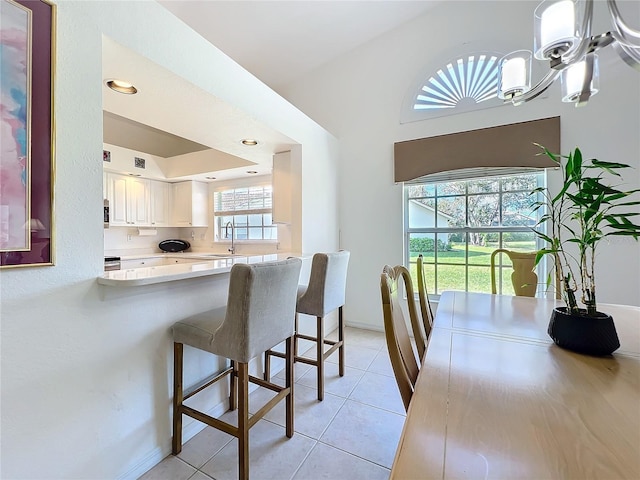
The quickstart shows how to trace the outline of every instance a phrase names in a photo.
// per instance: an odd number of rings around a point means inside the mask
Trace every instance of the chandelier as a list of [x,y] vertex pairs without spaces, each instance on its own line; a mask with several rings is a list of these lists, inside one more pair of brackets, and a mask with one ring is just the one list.
[[534,13],[534,55],[537,60],[549,61],[550,71],[535,85],[531,87],[531,72],[532,52],[525,50],[515,51],[503,57],[500,61],[498,73],[498,97],[513,104],[518,105],[538,97],[560,76],[561,81],[562,101],[573,103],[577,106],[584,106],[591,96],[597,94],[599,87],[598,50],[611,45],[623,61],[640,72],[640,32],[628,26],[622,19],[615,0],[606,0],[612,23],[612,31],[593,36],[591,32],[593,9],[593,0],[546,0],[539,4]]

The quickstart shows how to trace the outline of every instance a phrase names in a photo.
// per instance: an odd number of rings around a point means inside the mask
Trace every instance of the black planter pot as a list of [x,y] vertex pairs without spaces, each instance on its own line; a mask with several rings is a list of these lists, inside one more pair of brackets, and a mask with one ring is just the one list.
[[[591,317],[584,315],[574,315],[567,312],[567,307],[558,307],[553,310],[548,329],[548,333],[555,343],[562,348],[576,352],[596,356],[609,355],[619,348],[620,344],[612,317],[607,314],[598,312],[596,317]],[[582,309],[581,312],[587,313]]]

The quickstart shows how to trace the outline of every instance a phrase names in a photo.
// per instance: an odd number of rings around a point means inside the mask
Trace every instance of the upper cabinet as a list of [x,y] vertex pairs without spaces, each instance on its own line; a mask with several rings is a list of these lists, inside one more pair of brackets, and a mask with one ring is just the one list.
[[155,227],[166,227],[171,226],[170,219],[171,184],[162,181],[150,180],[151,190],[151,194],[150,213],[151,225]]
[[204,227],[208,226],[208,187],[206,183],[191,181],[185,181],[172,184],[172,199],[173,203],[172,218],[172,225],[179,227]]
[[111,173],[107,173],[107,199],[109,200],[110,212],[110,226],[147,226],[151,225],[150,212],[150,180],[146,179]]
[[208,185],[202,182],[188,181],[173,183],[136,177],[109,172],[105,172],[105,198],[109,200],[110,214],[110,226],[115,227],[120,226],[185,227],[208,227]]
[[291,224],[292,220],[292,191],[293,185],[291,151],[278,153],[273,156],[273,172],[272,176],[273,194],[273,200],[272,213],[273,223],[287,224]]

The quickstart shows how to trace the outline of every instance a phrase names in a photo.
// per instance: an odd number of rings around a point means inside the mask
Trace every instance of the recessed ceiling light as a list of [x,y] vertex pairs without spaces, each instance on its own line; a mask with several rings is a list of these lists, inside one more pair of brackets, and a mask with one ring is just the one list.
[[106,85],[113,90],[120,93],[127,94],[137,94],[137,88],[130,83],[125,81],[115,79],[106,81]]
[[254,146],[258,144],[258,141],[254,139],[244,139],[240,141],[243,145],[250,146]]
[[246,172],[248,174],[256,174],[259,172],[251,170]]

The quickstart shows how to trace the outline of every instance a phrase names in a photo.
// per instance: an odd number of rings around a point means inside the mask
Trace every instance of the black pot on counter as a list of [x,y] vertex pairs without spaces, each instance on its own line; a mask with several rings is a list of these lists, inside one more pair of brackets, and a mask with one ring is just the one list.
[[190,247],[190,243],[188,241],[177,239],[167,239],[169,240],[164,240],[159,243],[158,247],[164,252],[174,253],[179,252],[187,251]]

